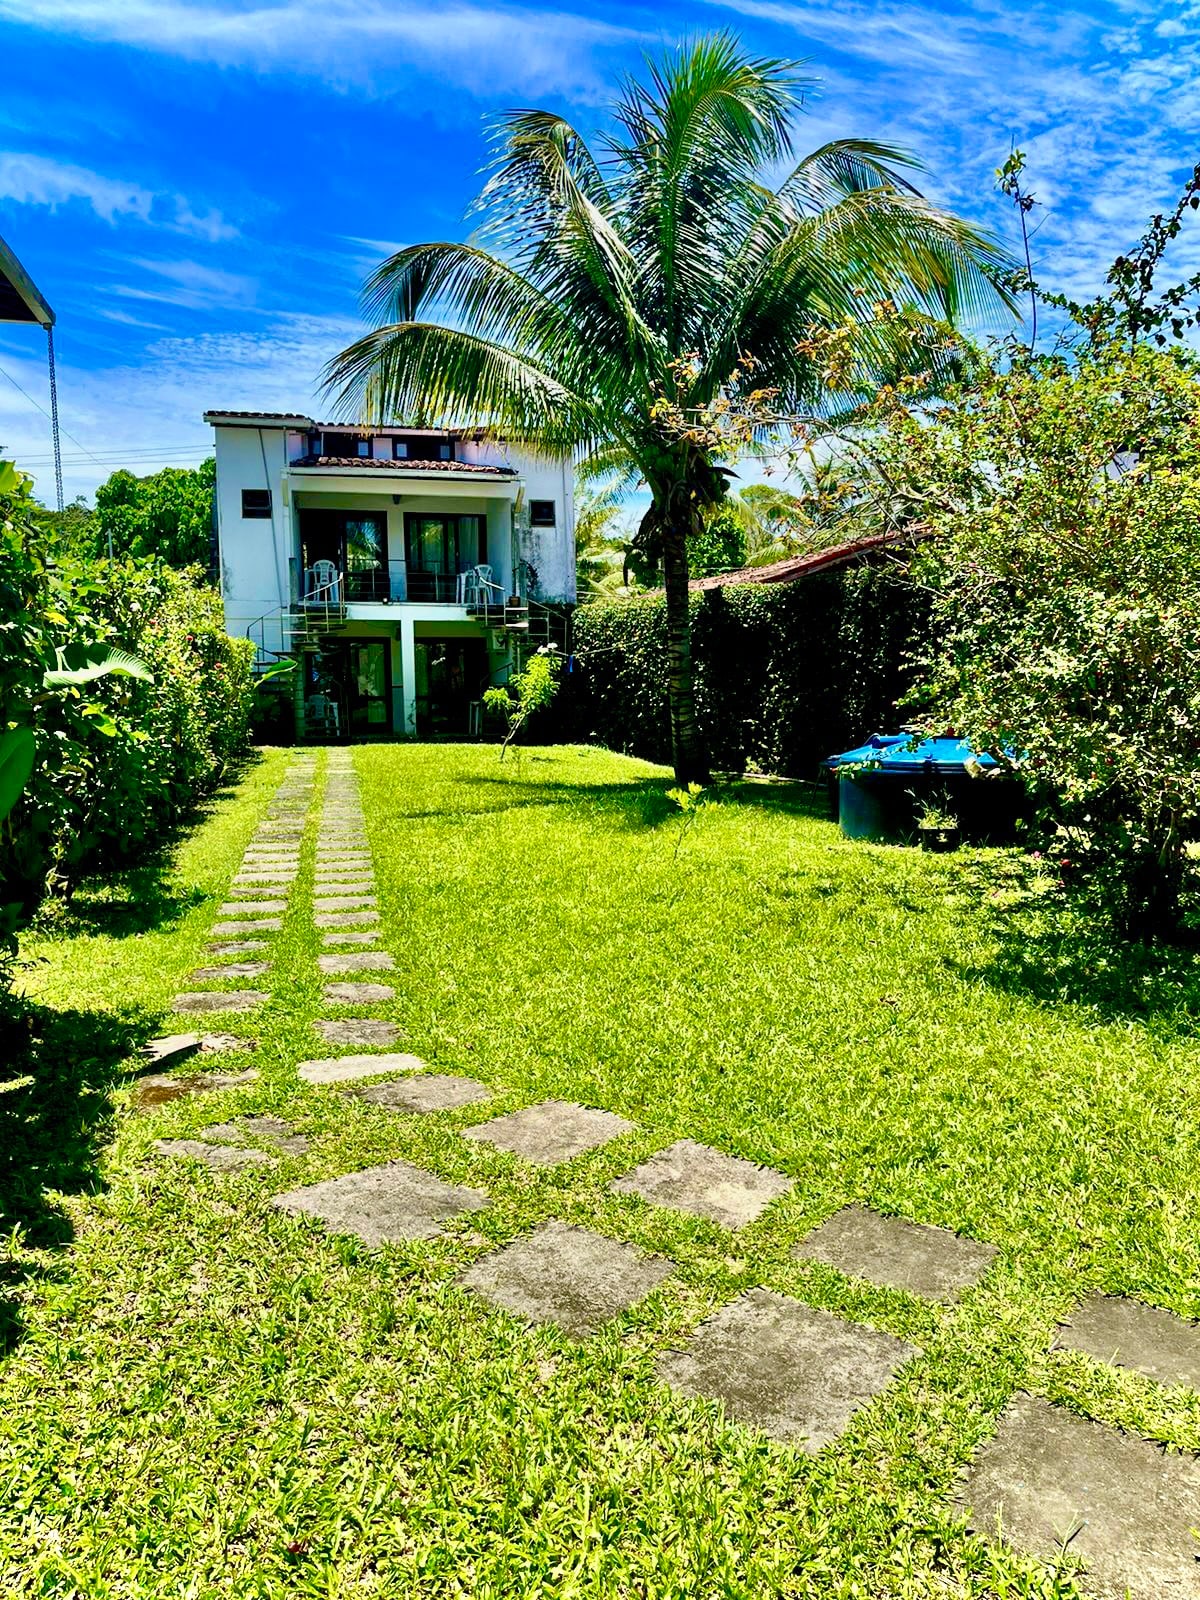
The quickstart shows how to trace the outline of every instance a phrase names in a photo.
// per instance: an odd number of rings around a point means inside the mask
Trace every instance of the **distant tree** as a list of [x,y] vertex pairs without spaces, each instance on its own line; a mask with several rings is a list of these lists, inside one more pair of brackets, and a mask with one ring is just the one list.
[[690,577],[697,578],[739,569],[746,564],[747,544],[745,529],[732,507],[727,502],[714,508],[705,518],[700,531],[692,536],[687,544]]
[[96,490],[95,553],[139,557],[155,555],[173,567],[209,566],[215,480],[215,459],[210,457],[195,469],[169,467],[141,479],[124,469],[114,473]]

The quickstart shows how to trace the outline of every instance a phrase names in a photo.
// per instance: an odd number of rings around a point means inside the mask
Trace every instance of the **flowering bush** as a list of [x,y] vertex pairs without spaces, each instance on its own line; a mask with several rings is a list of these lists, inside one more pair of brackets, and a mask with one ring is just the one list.
[[934,537],[926,546],[926,571],[937,591],[923,693],[926,726],[947,725],[1017,769],[1037,799],[1046,852],[1068,885],[1084,890],[1124,937],[1168,937],[1179,928],[1190,865],[1187,844],[1200,830],[1200,386],[1191,357],[1113,342],[1067,357],[1018,361],[1008,372],[985,370],[933,414],[918,408],[876,409],[878,451],[891,485],[899,485]]

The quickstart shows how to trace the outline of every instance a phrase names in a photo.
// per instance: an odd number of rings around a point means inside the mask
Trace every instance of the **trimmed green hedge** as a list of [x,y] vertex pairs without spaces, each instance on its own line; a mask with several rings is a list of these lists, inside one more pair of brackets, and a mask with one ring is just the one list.
[[[779,585],[733,586],[692,595],[693,640],[698,712],[716,769],[739,771],[748,764],[782,775],[814,777],[826,756],[851,747],[876,730],[894,729],[899,719],[897,701],[909,684],[904,663],[909,647],[927,626],[928,607],[923,592],[895,567],[865,563]],[[574,736],[659,761],[670,759],[664,599],[656,594],[586,605],[574,614],[574,660],[565,710]]]

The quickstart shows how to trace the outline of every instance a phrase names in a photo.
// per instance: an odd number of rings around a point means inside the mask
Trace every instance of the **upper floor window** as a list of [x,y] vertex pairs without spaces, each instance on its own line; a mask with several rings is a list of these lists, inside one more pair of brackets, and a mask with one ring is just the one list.
[[531,499],[530,504],[530,526],[547,527],[554,527],[556,523],[556,506],[554,500]]
[[394,437],[392,441],[394,459],[450,461],[454,459],[452,440],[417,437]]
[[372,438],[345,433],[325,433],[323,440],[323,454],[328,457],[370,459],[372,455]]
[[272,512],[271,491],[267,489],[243,489],[241,493],[241,513],[243,518],[270,518]]

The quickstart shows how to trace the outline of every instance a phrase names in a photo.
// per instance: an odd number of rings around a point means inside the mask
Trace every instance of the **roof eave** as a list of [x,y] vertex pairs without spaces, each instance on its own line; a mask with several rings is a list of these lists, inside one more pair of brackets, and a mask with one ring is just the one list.
[[28,318],[4,318],[0,320],[27,320],[48,328],[54,326],[56,319],[55,314],[4,239],[0,236],[0,280],[6,281],[29,312]]

